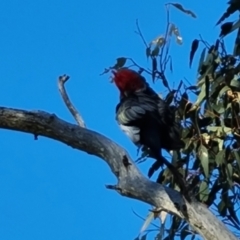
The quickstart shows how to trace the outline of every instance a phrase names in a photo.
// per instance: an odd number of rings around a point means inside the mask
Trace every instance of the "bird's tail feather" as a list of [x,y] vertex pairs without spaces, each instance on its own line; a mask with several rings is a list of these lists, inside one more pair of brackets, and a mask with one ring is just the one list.
[[185,143],[181,140],[181,131],[179,125],[176,123],[172,126],[161,129],[161,138],[163,139],[162,143],[162,147],[166,149],[173,150],[178,150],[185,147]]
[[169,162],[168,162],[166,158],[164,158],[160,153],[158,157],[156,157],[156,159],[157,161],[152,165],[148,172],[148,177],[150,178],[156,170],[157,171],[164,163],[172,173],[175,179],[176,184],[180,187],[181,192],[190,203],[191,200],[188,194],[188,186],[185,180],[180,172]]

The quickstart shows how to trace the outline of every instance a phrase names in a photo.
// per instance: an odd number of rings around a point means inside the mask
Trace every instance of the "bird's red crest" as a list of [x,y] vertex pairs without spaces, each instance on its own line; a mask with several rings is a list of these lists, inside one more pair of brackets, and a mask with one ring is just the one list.
[[113,75],[113,80],[116,85],[120,91],[120,92],[131,91],[133,92],[140,89],[144,87],[145,85],[144,79],[140,74],[133,70],[125,68],[115,71],[112,72],[114,76]]

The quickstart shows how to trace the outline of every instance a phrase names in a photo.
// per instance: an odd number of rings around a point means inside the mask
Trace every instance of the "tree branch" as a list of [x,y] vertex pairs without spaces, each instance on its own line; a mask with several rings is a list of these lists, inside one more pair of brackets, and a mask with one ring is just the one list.
[[[102,159],[107,163],[118,180],[117,185],[111,187],[119,192],[121,195],[139,200],[152,205],[163,210],[176,215],[184,219],[200,234],[206,239],[213,240],[226,239],[230,240],[237,239],[215,215],[201,203],[194,201],[190,204],[188,202],[184,203],[181,194],[176,191],[151,181],[143,176],[135,164],[131,159],[128,153],[120,146],[106,137],[96,132],[61,120],[56,115],[41,111],[29,111],[0,107],[0,128],[19,131],[34,134],[34,136],[44,136],[59,141],[72,147],[93,155],[97,156]],[[182,206],[187,206],[187,218],[183,211]]]
[[60,76],[58,80],[58,87],[62,97],[66,105],[69,110],[80,127],[86,127],[86,126],[83,119],[71,102],[69,98],[65,89],[64,84],[68,81],[70,77],[66,75],[62,75],[64,76]]

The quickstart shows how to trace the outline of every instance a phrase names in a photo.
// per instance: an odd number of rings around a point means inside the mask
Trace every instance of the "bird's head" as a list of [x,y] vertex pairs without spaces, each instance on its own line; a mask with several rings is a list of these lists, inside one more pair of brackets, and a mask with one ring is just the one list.
[[122,69],[114,71],[112,71],[113,75],[112,79],[115,84],[121,93],[122,94],[127,95],[125,94],[133,93],[146,87],[146,83],[145,78],[135,71],[130,69],[124,68],[122,68]]

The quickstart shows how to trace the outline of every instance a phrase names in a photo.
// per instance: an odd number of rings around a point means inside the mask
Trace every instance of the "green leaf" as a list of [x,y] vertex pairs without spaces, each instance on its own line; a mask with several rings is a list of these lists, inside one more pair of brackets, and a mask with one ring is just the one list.
[[198,48],[199,44],[199,40],[195,39],[196,40],[193,40],[191,47],[190,57],[190,61],[189,63],[190,69],[192,64],[193,58]]
[[209,96],[209,91],[210,81],[208,75],[205,77],[205,91],[206,99],[208,102]]
[[204,61],[205,56],[206,48],[204,48],[201,54],[199,62],[198,68],[197,72],[198,71],[199,73],[202,67],[202,65]]
[[208,126],[207,129],[209,131],[213,132],[217,132],[219,128],[219,127],[212,126]]
[[125,65],[127,58],[123,57],[118,58],[117,59],[116,58],[117,62],[114,67],[114,68],[119,69],[117,68],[121,68]]
[[190,133],[190,129],[188,128],[184,128],[182,131],[182,137],[183,139],[188,138],[189,140],[192,135],[192,133],[190,137],[189,135]]
[[196,102],[195,101],[195,105],[200,106],[200,105],[204,100],[206,96],[206,86],[204,83],[201,88],[201,91]]
[[182,115],[183,119],[185,119],[185,115],[187,107],[188,101],[188,96],[187,92],[184,92],[181,97],[181,100],[179,102],[179,106],[178,111],[181,117]]
[[174,96],[174,95],[176,92],[176,90],[171,90],[173,91],[169,92],[165,98],[166,103],[169,105],[172,103]]
[[230,84],[230,86],[237,88],[237,90],[240,90],[240,82],[237,77],[236,75],[231,81]]
[[198,90],[198,86],[193,85],[188,87],[184,90],[194,90],[194,91]]
[[219,151],[217,154],[215,159],[217,164],[220,165],[222,165],[225,161],[225,159],[226,149],[222,149],[224,150]]
[[225,111],[224,106],[222,102],[221,102],[217,104],[212,104],[213,109],[219,114],[223,114]]
[[198,152],[199,158],[201,162],[202,167],[203,167],[205,177],[208,178],[209,176],[209,162],[208,149],[203,145],[202,144],[199,148]]
[[206,65],[204,64],[202,65],[206,67],[206,69],[198,79],[197,85],[200,87],[201,85],[205,83],[205,76],[213,71],[214,66],[210,63],[211,64]]
[[221,31],[220,36],[222,37],[223,35],[223,37],[232,32],[240,27],[240,20],[237,21],[237,22],[233,24],[233,22],[229,22],[225,23],[221,26]]
[[222,24],[221,28],[220,37],[223,37],[230,33],[232,29],[233,23],[234,22],[227,22],[223,24]]
[[142,236],[141,239],[142,240],[146,240],[147,238],[147,234],[146,234]]
[[220,98],[226,91],[231,90],[229,86],[226,86],[222,88],[218,95]]
[[231,189],[233,185],[232,178],[233,172],[233,168],[231,164],[229,163],[228,162],[226,169],[226,171],[228,183],[230,187]]
[[181,11],[191,16],[191,17],[196,18],[196,15],[190,10],[184,9],[184,8],[181,4],[177,3],[168,3],[172,5]]
[[239,1],[231,0],[227,3],[230,5],[227,9],[226,11],[221,17],[216,24],[217,25],[219,24],[227,18],[236,11],[239,10],[239,4],[240,6]]
[[185,154],[190,153],[193,149],[193,143],[192,138],[188,138],[183,140],[185,144],[185,146],[183,150],[181,151]]
[[146,219],[145,220],[143,225],[140,231],[140,234],[142,234],[147,228],[151,222],[154,218],[154,213],[153,212],[149,212],[149,213]]
[[212,73],[213,71],[216,67],[216,54],[214,54],[210,52],[207,56],[205,62],[202,63],[201,69],[199,69],[199,74],[201,74],[201,75],[198,79],[198,86],[201,86],[205,81],[205,76]]
[[227,212],[227,207],[225,202],[223,199],[219,202],[218,207],[218,211],[222,217],[225,217]]
[[220,139],[217,139],[219,150],[220,152],[223,148],[223,146],[224,140]]
[[238,164],[238,169],[240,169],[240,155],[238,151],[234,150],[233,153],[235,157]]
[[152,48],[148,47],[146,49],[146,54],[147,58],[149,58],[151,54],[151,49]]
[[199,195],[200,201],[205,202],[208,200],[209,193],[209,189],[208,184],[204,181],[202,181],[200,185],[199,191]]
[[[210,92],[211,90],[211,94],[209,95],[214,96],[216,96],[214,95],[218,94],[219,89],[220,83],[221,85],[224,81],[225,80],[223,76],[218,76],[217,79],[216,77],[212,83],[211,88]],[[216,97],[212,97],[214,98]]]

